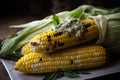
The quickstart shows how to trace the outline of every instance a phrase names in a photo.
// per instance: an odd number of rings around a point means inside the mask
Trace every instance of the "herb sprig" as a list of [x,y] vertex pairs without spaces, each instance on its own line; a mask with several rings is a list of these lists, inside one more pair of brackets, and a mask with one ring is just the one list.
[[53,14],[53,23],[55,26],[59,24],[60,22],[59,17],[55,14]]
[[65,76],[65,77],[72,78],[80,78],[81,77],[80,74],[86,74],[86,75],[90,74],[90,72],[77,70],[74,70],[70,71],[63,71],[65,72],[61,71],[47,74],[44,78],[43,80],[56,80],[61,78]]

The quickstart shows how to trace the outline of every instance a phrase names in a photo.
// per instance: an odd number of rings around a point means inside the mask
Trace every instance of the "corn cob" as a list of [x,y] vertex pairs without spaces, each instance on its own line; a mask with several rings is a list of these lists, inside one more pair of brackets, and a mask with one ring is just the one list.
[[96,45],[88,45],[90,46],[85,46],[73,48],[66,49],[49,54],[45,53],[36,53],[32,52],[27,55],[24,56],[20,59],[18,61],[14,67],[14,69],[22,72],[29,73],[42,73],[55,72],[59,70],[65,71],[64,70],[82,69],[94,68],[95,67],[102,66],[106,61],[106,53],[104,48],[100,46]]
[[29,44],[27,43],[22,47],[21,52],[23,55],[26,55],[32,52],[34,52],[29,48]]
[[[42,33],[32,38],[29,42],[28,46],[30,49],[31,50],[34,52],[40,53],[42,52],[46,53],[61,49],[62,49],[72,46],[77,45],[81,43],[83,43],[90,40],[94,39],[98,36],[98,32],[99,32],[97,27],[93,20],[91,19],[87,19],[82,21],[81,22],[83,26],[84,27],[86,28],[86,32],[79,37],[76,37],[74,32],[70,34],[67,34],[69,33],[63,31],[59,31],[55,29],[52,29]],[[22,51],[25,52],[27,51]]]

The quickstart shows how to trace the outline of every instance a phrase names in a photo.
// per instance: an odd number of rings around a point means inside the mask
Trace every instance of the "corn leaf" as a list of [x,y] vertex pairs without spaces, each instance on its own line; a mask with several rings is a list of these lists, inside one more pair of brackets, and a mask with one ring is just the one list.
[[106,33],[106,37],[103,44],[104,46],[105,47],[106,47],[109,52],[120,53],[120,12],[118,13],[111,14],[109,15],[105,15],[108,21],[108,25]]

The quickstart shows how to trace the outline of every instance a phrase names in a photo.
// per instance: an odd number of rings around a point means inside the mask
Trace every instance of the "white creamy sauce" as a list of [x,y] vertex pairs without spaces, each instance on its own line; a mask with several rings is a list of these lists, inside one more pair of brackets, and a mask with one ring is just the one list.
[[67,34],[72,34],[70,33],[74,32],[76,37],[80,37],[82,34],[83,32],[84,34],[85,30],[81,23],[80,24],[80,20],[77,18],[69,17],[68,16],[65,20],[61,21],[61,23],[54,28],[57,29],[59,31],[63,31],[69,33]]
[[30,44],[29,43],[29,47],[32,51],[36,51],[36,47]]

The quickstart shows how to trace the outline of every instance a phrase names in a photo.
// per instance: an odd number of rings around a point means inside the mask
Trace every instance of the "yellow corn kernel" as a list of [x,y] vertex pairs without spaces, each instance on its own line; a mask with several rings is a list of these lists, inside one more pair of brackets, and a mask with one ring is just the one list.
[[[38,35],[32,38],[27,45],[27,48],[22,50],[23,54],[25,54],[29,53],[30,50],[34,52],[40,53],[44,52],[45,53],[52,52],[56,50],[63,49],[71,46],[78,45],[78,44],[86,42],[94,39],[98,37],[98,34],[99,32],[97,27],[93,20],[89,19],[87,20],[85,20],[81,21],[81,22],[86,29],[87,29],[85,33],[79,37],[76,37],[74,32],[70,34],[67,34],[69,33],[63,31],[59,31],[54,29],[49,30]],[[26,48],[26,45],[25,46]]]
[[27,55],[28,53],[33,52],[29,47],[28,43],[26,43],[22,48],[21,52],[23,55]]
[[[54,52],[49,54],[47,53],[36,53],[32,52],[27,55],[24,56],[20,59],[16,63],[14,67],[14,69],[22,72],[29,73],[42,73],[55,72],[59,70],[65,71],[64,70],[82,69],[94,68],[95,67],[102,66],[106,61],[106,52],[104,48],[100,46],[96,45],[90,45],[88,46],[80,46],[82,47],[78,46],[73,48],[66,49],[59,51]],[[24,67],[26,69],[23,69]],[[21,68],[22,66],[23,68]]]

